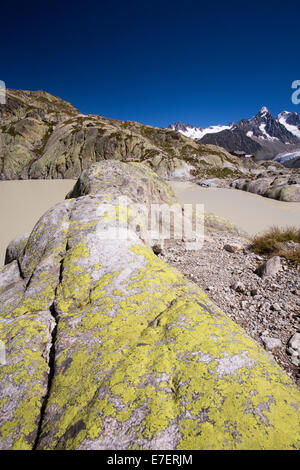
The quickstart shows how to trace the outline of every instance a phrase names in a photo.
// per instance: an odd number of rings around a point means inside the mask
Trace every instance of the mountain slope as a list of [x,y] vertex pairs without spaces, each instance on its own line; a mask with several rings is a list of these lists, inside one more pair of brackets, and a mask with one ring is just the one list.
[[278,120],[289,132],[293,134],[297,137],[300,138],[300,117],[296,112],[292,112],[284,111],[278,115]]
[[130,121],[120,121],[92,115],[83,115],[69,103],[42,91],[35,92],[16,90],[7,90],[7,105],[0,105],[0,179],[14,179],[75,178],[94,162],[111,159],[144,162],[163,176],[188,176],[200,173],[208,168],[222,168],[231,164],[233,171],[238,171],[241,164],[238,158],[231,156],[223,149],[201,143],[170,130],[157,128]]
[[224,148],[230,152],[239,151],[245,152],[247,154],[255,154],[259,151],[263,151],[263,147],[260,144],[249,137],[242,131],[237,127],[231,130],[224,130],[220,132],[213,134],[208,134],[204,136],[200,141],[207,144],[212,144],[220,146]]
[[[298,138],[289,131],[276,119],[272,116],[269,110],[264,106],[253,118],[248,121],[248,130],[247,135],[250,137],[257,137],[261,139],[275,142],[278,141],[284,144],[298,144]],[[238,122],[237,127],[241,128]]]

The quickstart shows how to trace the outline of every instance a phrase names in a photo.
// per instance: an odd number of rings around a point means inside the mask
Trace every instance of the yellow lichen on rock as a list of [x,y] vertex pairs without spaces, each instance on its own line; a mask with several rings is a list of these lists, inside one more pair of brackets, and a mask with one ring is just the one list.
[[[26,367],[30,409],[37,408],[39,403],[35,401],[38,379],[31,378],[30,364],[35,364],[33,345],[39,333],[40,345],[46,340],[36,322],[41,320],[39,306],[48,304],[56,325],[52,340],[53,362],[49,362],[51,372],[35,444],[38,449],[294,449],[300,448],[299,419],[300,395],[298,389],[267,353],[245,334],[243,330],[216,307],[198,287],[184,278],[182,274],[159,259],[127,222],[127,218],[104,217],[106,206],[101,208],[101,202],[119,205],[118,197],[125,194],[135,202],[173,202],[171,194],[155,175],[142,165],[128,165],[115,162],[112,167],[106,163],[92,166],[77,183],[69,199],[44,216],[40,224],[52,223],[65,212],[64,227],[48,232],[37,225],[33,234],[21,258],[21,267],[32,278],[16,308],[18,315],[9,314],[15,323],[13,331],[18,345],[22,344],[21,331],[25,331],[24,342],[28,337]],[[22,421],[20,404],[0,432],[0,438],[8,448],[35,445],[27,440],[4,440],[14,435],[15,423],[26,437],[33,430],[35,421]],[[117,222],[128,231],[128,237],[120,239],[111,236]],[[35,265],[33,261],[33,239],[42,248]],[[24,379],[21,368],[14,377],[19,387]],[[8,397],[0,395],[0,407],[9,407]],[[37,331],[26,330],[29,321]],[[46,292],[44,278],[50,287]],[[28,289],[33,297],[26,299]],[[144,192],[137,191],[144,184]]]

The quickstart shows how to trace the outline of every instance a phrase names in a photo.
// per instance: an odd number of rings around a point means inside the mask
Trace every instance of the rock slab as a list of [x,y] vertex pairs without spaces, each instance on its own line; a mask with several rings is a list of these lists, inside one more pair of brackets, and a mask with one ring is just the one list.
[[[0,271],[1,318],[0,332],[7,349],[7,365],[0,367],[0,448],[5,449],[177,449],[300,449],[299,420],[300,393],[298,389],[267,352],[246,335],[243,329],[232,321],[195,285],[156,256],[149,245],[142,213],[132,204],[129,212],[125,212],[119,197],[126,195],[133,204],[170,203],[174,199],[168,187],[144,165],[115,162],[101,162],[85,170],[67,200],[48,211],[35,226],[19,256]],[[120,231],[122,238],[116,236],[116,228]]]

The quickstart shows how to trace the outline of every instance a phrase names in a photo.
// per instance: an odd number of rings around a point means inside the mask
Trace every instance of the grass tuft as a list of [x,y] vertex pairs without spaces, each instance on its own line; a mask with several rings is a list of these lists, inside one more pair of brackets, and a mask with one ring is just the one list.
[[300,229],[293,227],[282,228],[275,226],[264,233],[260,235],[255,236],[252,241],[252,248],[254,252],[261,255],[276,256],[281,256],[291,261],[296,265],[300,265],[300,247],[287,247],[286,244],[291,241],[295,243],[300,243]]

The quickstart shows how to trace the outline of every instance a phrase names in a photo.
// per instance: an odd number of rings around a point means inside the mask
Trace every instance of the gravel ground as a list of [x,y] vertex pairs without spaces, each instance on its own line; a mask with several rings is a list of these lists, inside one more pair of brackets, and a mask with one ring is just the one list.
[[[200,251],[187,251],[183,242],[179,241],[174,242],[164,247],[160,257],[178,269],[188,278],[193,281],[207,293],[208,297],[218,305],[230,318],[243,327],[252,338],[270,352],[281,366],[300,387],[300,371],[298,366],[292,363],[292,358],[287,349],[289,341],[293,334],[300,330],[300,270],[284,259],[280,259],[282,267],[277,274],[263,279],[254,272],[267,258],[254,254],[249,247],[249,240],[229,233],[212,230],[206,233],[204,246]],[[238,250],[234,254],[223,247],[228,244],[233,247],[238,246]]]

